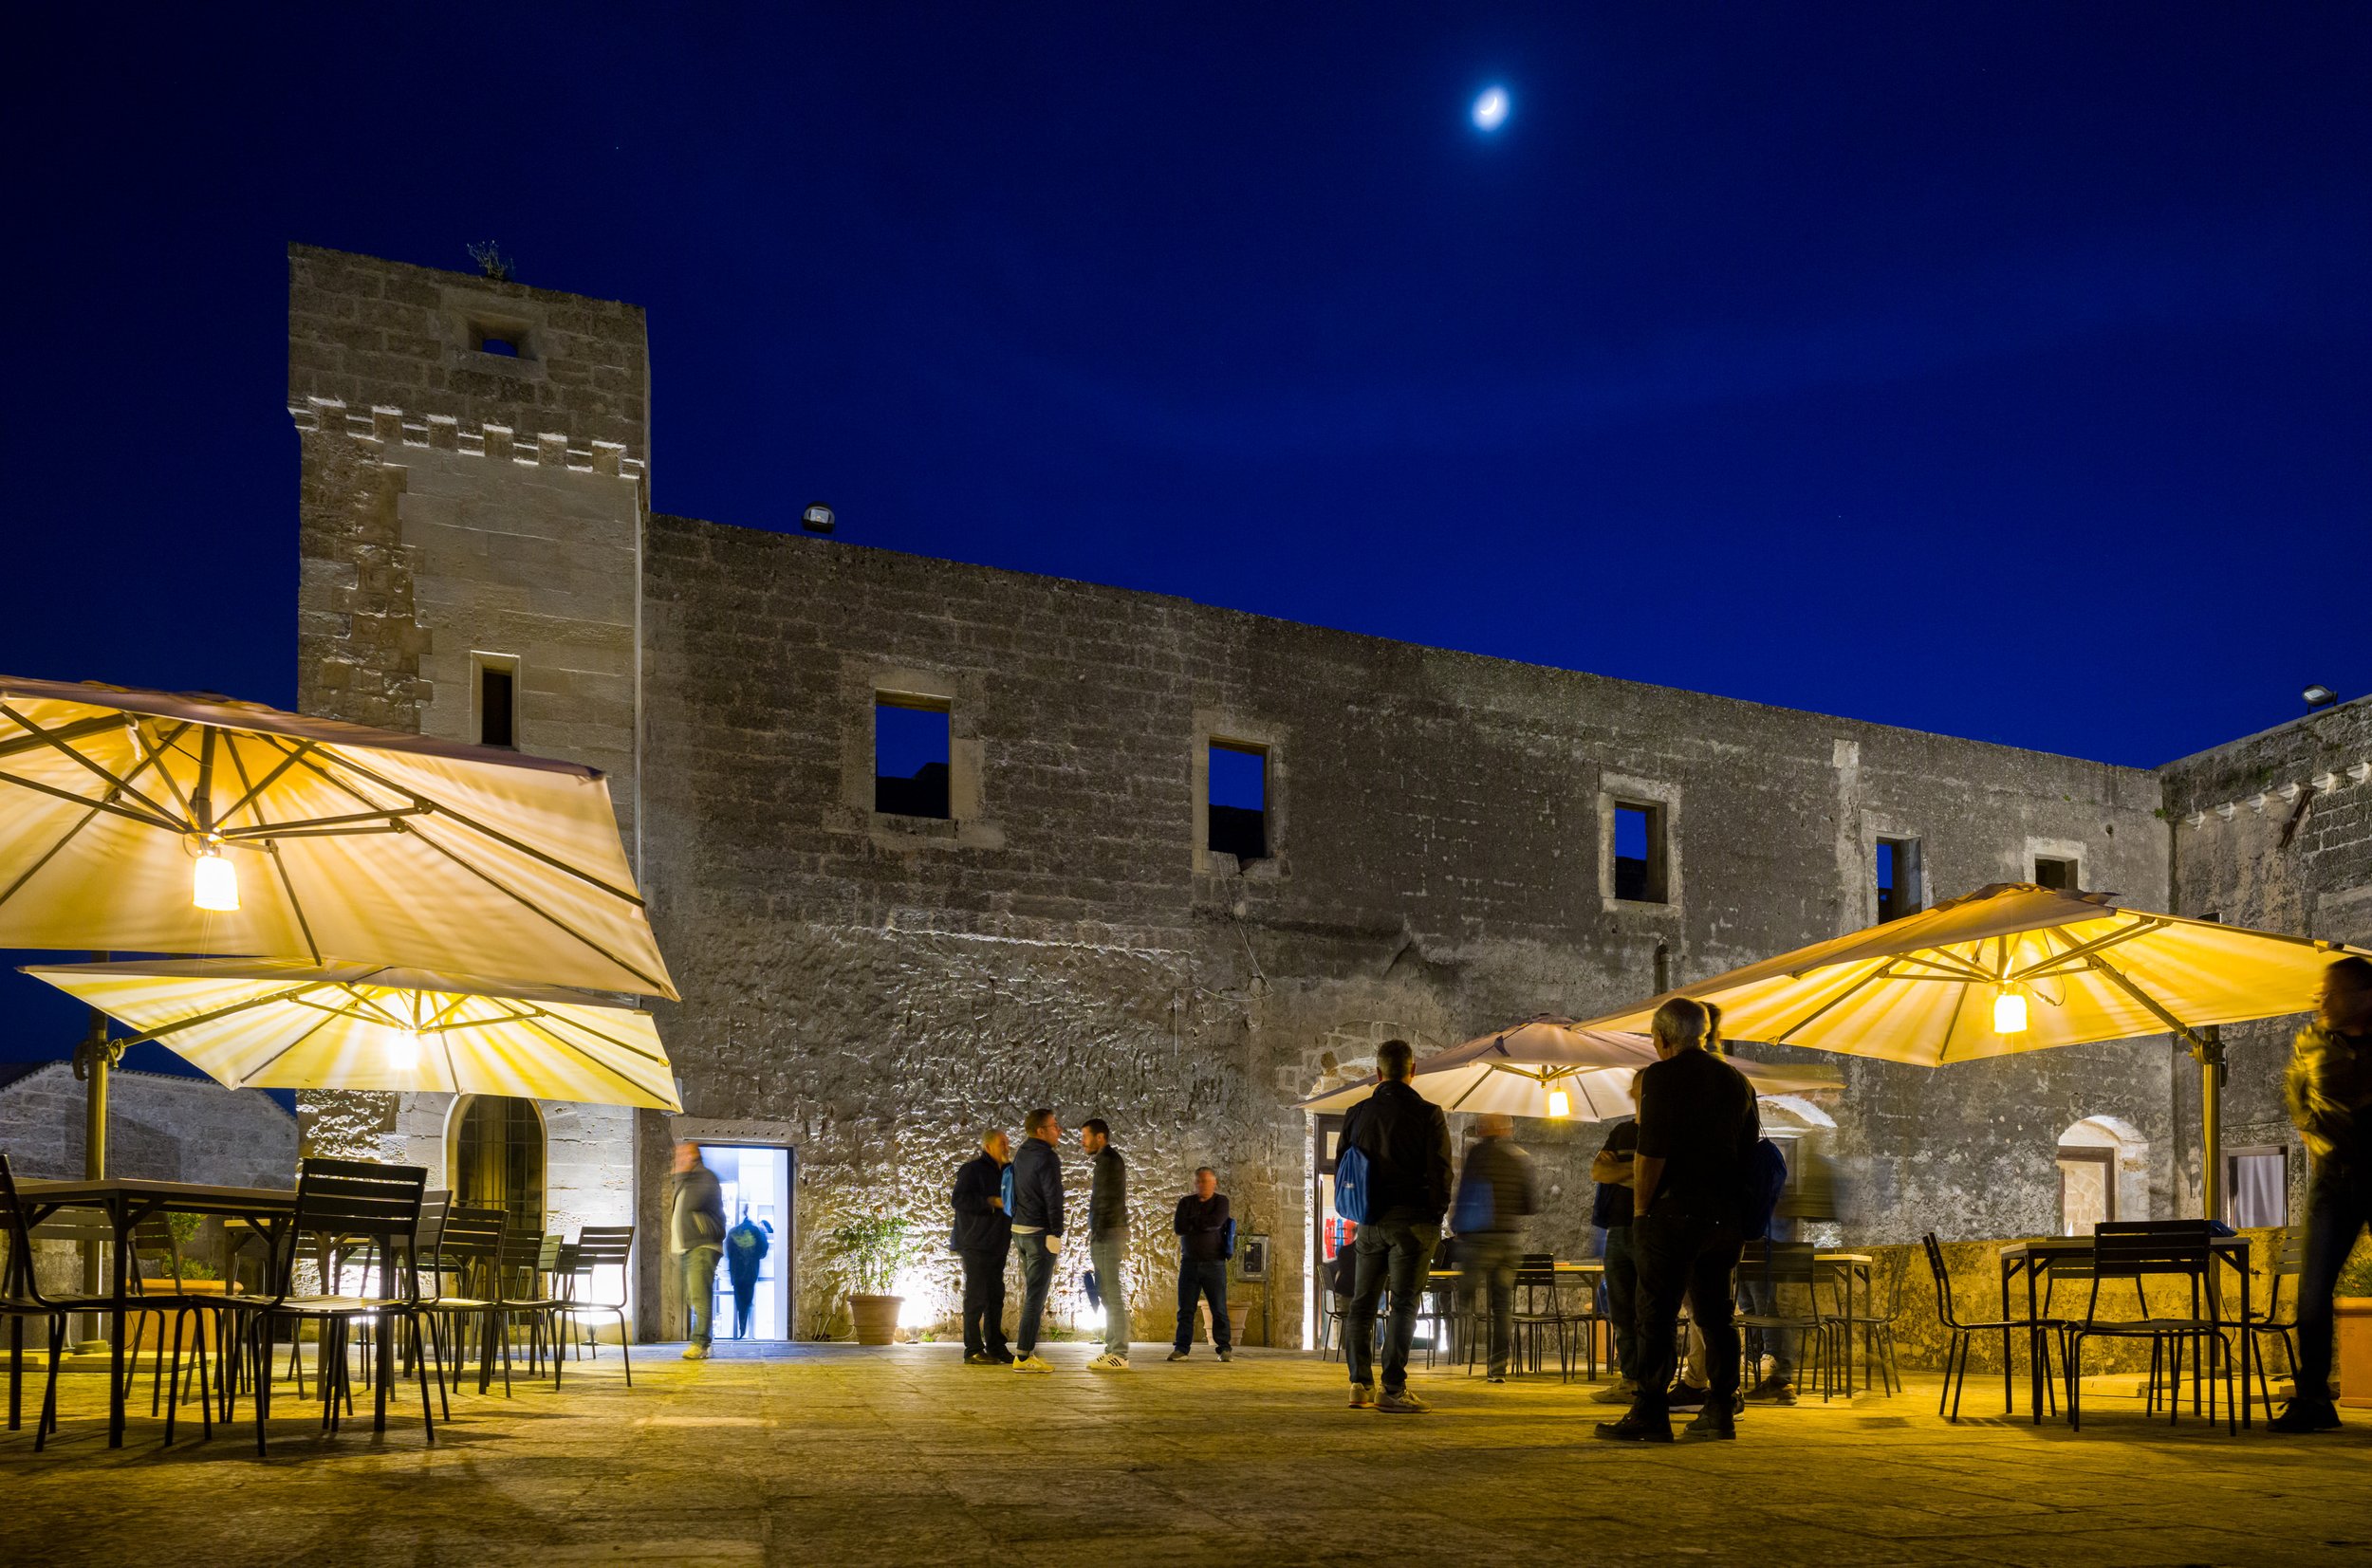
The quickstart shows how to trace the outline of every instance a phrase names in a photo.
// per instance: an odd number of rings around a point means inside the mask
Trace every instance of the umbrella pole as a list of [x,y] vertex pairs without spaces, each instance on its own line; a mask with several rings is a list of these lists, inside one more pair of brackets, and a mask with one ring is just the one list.
[[[106,1175],[106,1145],[109,1112],[109,1077],[116,1052],[107,1037],[108,1018],[102,1010],[92,1007],[88,1031],[77,1047],[74,1061],[76,1072],[86,1079],[85,1131],[85,1177],[95,1181]],[[83,1292],[90,1296],[102,1295],[102,1247],[96,1240],[86,1239],[81,1243]],[[93,1314],[83,1320],[84,1337],[73,1347],[77,1352],[107,1350],[99,1317]],[[94,954],[97,961],[105,962],[108,954]]]
[[2192,1050],[2200,1066],[2203,1164],[2202,1182],[2202,1217],[2212,1221],[2223,1218],[2223,1177],[2220,1117],[2220,1093],[2228,1063],[2218,1028],[2211,1026],[2203,1030],[2203,1037]]

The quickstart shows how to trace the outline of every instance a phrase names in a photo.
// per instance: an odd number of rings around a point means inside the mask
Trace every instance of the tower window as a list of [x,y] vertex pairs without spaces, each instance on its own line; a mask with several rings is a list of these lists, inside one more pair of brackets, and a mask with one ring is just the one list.
[[1613,805],[1614,896],[1621,901],[1661,904],[1670,900],[1664,808],[1660,803],[1616,801]]
[[477,711],[480,745],[512,749],[516,747],[515,713],[516,668],[513,664],[481,663],[478,672]]
[[1878,919],[1881,924],[1918,912],[1923,907],[1919,839],[1881,837],[1876,843],[1876,885]]
[[878,692],[875,709],[875,809],[878,813],[945,821],[952,817],[950,782],[951,710],[942,699]]
[[1267,749],[1240,743],[1213,741],[1208,748],[1208,847],[1212,852],[1234,855],[1240,862],[1266,858],[1269,852],[1266,816]]
[[2034,861],[2033,882],[2045,889],[2076,891],[2080,885],[2080,862],[2073,858],[2037,857]]

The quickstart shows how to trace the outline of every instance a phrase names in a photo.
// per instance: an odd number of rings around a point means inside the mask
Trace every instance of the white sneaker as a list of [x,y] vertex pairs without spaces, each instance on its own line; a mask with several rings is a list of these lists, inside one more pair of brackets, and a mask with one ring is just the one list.
[[1052,1372],[1052,1366],[1035,1354],[1023,1356],[1017,1356],[1010,1365],[1015,1373],[1036,1374],[1044,1374]]
[[1128,1371],[1131,1365],[1125,1357],[1113,1354],[1107,1353],[1091,1359],[1087,1364],[1090,1370],[1112,1371]]

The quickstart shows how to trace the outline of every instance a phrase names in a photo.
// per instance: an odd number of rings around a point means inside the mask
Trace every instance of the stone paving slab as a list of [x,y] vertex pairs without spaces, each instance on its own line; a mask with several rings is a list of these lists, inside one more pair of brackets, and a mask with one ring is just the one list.
[[1086,1347],[1055,1346],[1049,1377],[964,1367],[953,1346],[800,1346],[688,1364],[653,1346],[627,1388],[614,1356],[570,1366],[564,1389],[523,1380],[515,1396],[459,1394],[433,1449],[422,1443],[415,1402],[394,1406],[384,1437],[360,1423],[322,1439],[307,1404],[277,1400],[270,1458],[255,1459],[248,1427],[164,1448],[141,1393],[124,1450],[106,1450],[100,1378],[64,1379],[65,1431],[37,1456],[28,1431],[0,1435],[0,1562],[31,1565],[186,1560],[221,1568],[300,1561],[413,1568],[655,1562],[862,1565],[1028,1559],[1141,1564],[1530,1561],[1885,1564],[2096,1568],[2372,1561],[2372,1420],[2308,1441],[2144,1418],[2135,1400],[2088,1400],[2084,1432],[2006,1417],[1974,1388],[1957,1426],[1938,1419],[1932,1375],[1899,1395],[1748,1411],[1737,1444],[1633,1449],[1590,1442],[1589,1386],[1523,1378],[1495,1389],[1444,1368],[1414,1378],[1436,1411],[1409,1419],[1348,1411],[1341,1366],[1276,1352],[1169,1365],[1148,1345],[1129,1374],[1086,1373]]

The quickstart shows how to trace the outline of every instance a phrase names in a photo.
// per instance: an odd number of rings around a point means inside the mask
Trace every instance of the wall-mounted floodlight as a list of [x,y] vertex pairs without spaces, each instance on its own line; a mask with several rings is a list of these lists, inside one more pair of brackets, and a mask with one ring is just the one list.
[[807,505],[801,516],[803,529],[807,532],[822,535],[829,535],[835,530],[836,519],[833,509],[827,505],[820,503]]
[[2309,712],[2335,705],[2338,699],[2334,691],[2326,686],[2318,683],[2307,686],[2301,693]]

